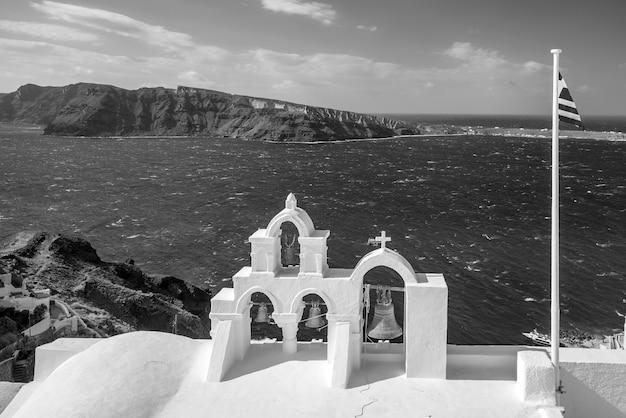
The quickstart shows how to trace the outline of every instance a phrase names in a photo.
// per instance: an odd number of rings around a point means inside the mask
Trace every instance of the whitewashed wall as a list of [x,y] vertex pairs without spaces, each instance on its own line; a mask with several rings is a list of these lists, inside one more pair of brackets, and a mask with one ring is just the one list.
[[570,418],[587,418],[591,417],[614,418],[626,418],[626,350],[609,350],[564,348],[560,350],[561,372],[561,378],[565,392],[561,397],[561,404],[565,409],[565,417]]

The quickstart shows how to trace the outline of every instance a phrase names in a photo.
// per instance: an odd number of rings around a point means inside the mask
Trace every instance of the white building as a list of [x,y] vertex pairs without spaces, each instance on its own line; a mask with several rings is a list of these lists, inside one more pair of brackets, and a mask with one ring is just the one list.
[[[447,287],[442,274],[415,273],[405,258],[387,247],[388,237],[382,232],[376,240],[382,247],[365,255],[350,269],[328,268],[326,243],[330,231],[317,230],[307,213],[297,206],[296,198],[289,194],[284,207],[267,226],[251,235],[251,264],[233,275],[233,288],[221,290],[212,300],[212,340],[194,340],[176,335],[153,332],[130,333],[103,340],[63,338],[37,348],[35,381],[25,386],[0,417],[78,416],[101,417],[291,417],[302,416],[343,417],[366,416],[375,417],[562,417],[563,407],[568,418],[626,416],[626,350],[560,349],[562,388],[558,408],[554,368],[546,350],[521,346],[453,346],[447,344]],[[369,271],[382,266],[395,272],[404,282],[403,343],[365,343],[365,316],[368,294],[364,277]],[[327,342],[297,340],[297,328],[304,319],[306,296],[314,294],[324,306],[328,327]],[[273,319],[281,329],[282,341],[251,342],[252,307],[258,321],[264,320],[252,295],[266,295]],[[299,264],[283,267],[281,257],[281,230],[285,222],[292,222],[298,232]]]
[[[216,340],[208,377],[210,381],[220,381],[235,361],[243,361],[250,344],[250,301],[253,293],[264,293],[270,300],[274,308],[273,319],[281,327],[283,336],[282,348],[285,355],[297,352],[296,332],[304,310],[303,295],[317,294],[327,305],[328,337],[327,351],[331,386],[343,388],[347,386],[353,370],[360,368],[363,344],[364,275],[373,268],[380,266],[389,268],[398,273],[405,284],[404,358],[407,377],[446,378],[447,287],[441,274],[416,274],[406,259],[385,245],[389,239],[383,232],[379,238],[382,247],[367,254],[359,261],[354,269],[330,269],[327,263],[327,240],[331,232],[317,229],[306,212],[298,207],[294,195],[290,194],[285,203],[285,208],[270,221],[266,229],[261,229],[250,236],[251,250],[251,266],[242,268],[233,278],[234,288],[224,288],[211,300],[212,337]],[[298,267],[283,267],[281,261],[281,224],[291,222],[298,230],[300,250]]]
[[29,295],[29,293],[25,287],[22,279],[18,277],[11,273],[4,274],[0,274],[0,299],[5,300],[12,297],[24,297]]
[[0,274],[0,308],[14,308],[19,311],[22,310],[28,310],[31,314],[37,306],[44,305],[47,312],[49,309],[50,297],[50,293],[49,289],[37,289],[30,291],[26,288],[24,280],[11,273]]

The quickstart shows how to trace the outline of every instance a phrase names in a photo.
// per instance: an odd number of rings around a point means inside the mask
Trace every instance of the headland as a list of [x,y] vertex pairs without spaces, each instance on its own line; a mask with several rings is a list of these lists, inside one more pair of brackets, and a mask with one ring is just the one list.
[[61,87],[43,87],[31,84],[24,85],[14,92],[0,96],[0,122],[18,122],[45,125],[44,134],[68,136],[188,136],[229,137],[242,139],[296,142],[341,140],[355,138],[379,138],[400,135],[418,135],[422,133],[448,133],[450,127],[421,124],[395,120],[385,117],[293,103],[280,100],[260,98],[182,86],[172,90],[160,87],[129,90],[109,85],[79,83]]

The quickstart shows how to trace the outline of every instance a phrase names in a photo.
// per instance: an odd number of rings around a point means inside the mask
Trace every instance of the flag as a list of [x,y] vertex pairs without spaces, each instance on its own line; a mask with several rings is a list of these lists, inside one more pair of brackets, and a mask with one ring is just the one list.
[[579,127],[585,130],[575,104],[567,86],[560,72],[559,71],[558,90],[559,90],[558,97],[558,110],[559,120]]

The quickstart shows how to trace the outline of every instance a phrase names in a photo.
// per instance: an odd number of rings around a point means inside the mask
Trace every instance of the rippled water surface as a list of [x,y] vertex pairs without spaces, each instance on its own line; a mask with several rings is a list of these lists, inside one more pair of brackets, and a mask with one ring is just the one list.
[[[417,271],[444,273],[449,287],[449,342],[454,343],[523,343],[520,333],[535,327],[548,331],[550,316],[550,143],[544,139],[481,137],[430,137],[314,145],[251,142],[232,139],[175,138],[88,139],[40,136],[40,131],[3,126],[0,132],[0,239],[28,229],[73,233],[90,241],[102,258],[118,262],[131,257],[146,272],[168,274],[217,288],[229,284],[230,277],[250,261],[247,238],[283,208],[286,195],[293,191],[318,228],[331,230],[328,253],[330,266],[351,268],[370,248],[365,243],[384,229],[393,238],[389,246],[404,255]],[[626,308],[621,300],[626,297],[626,142],[561,140],[561,238],[562,326],[588,331],[609,332],[624,324],[613,310]]]

